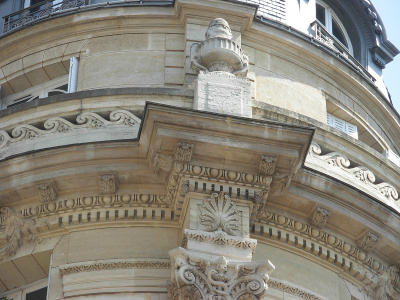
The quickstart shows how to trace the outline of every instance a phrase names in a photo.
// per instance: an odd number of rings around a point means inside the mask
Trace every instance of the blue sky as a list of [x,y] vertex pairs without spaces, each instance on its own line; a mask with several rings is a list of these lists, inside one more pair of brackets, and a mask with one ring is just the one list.
[[[400,41],[399,22],[400,0],[373,0],[372,2],[383,21],[383,23],[387,33],[389,41],[390,41],[400,50]],[[393,103],[397,111],[400,113],[400,54],[395,57],[395,58],[392,62],[387,65],[383,72],[383,75],[385,83],[390,92]]]

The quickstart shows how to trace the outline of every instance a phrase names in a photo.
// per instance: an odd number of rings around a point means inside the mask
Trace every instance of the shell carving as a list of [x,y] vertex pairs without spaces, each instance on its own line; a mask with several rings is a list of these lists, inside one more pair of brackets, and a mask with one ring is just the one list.
[[203,227],[202,229],[209,232],[218,231],[222,231],[230,235],[239,235],[240,224],[239,219],[238,213],[236,209],[236,205],[232,202],[230,197],[222,192],[219,194],[216,193],[212,194],[210,198],[204,201],[200,208],[200,217],[199,224]]

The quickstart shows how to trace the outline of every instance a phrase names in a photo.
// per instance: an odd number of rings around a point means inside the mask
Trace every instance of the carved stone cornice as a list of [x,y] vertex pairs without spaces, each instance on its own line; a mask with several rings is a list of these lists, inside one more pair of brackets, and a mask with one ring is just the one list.
[[333,152],[322,155],[321,149],[319,145],[315,143],[312,143],[305,163],[310,167],[334,177],[341,181],[351,185],[361,190],[366,192],[376,198],[381,200],[385,203],[399,210],[400,206],[399,196],[395,187],[389,183],[383,182],[377,184],[375,183],[376,179],[374,174],[368,169],[362,166],[357,166],[351,167],[354,163],[350,162],[350,160],[341,153]]
[[262,299],[267,291],[267,283],[269,279],[269,274],[274,270],[274,266],[268,261],[258,262],[228,262],[222,255],[217,259],[208,259],[194,254],[181,248],[170,251],[172,268],[171,281],[167,283],[168,291],[168,295],[170,299],[181,299],[204,300],[211,299],[216,300],[258,299]]
[[169,260],[134,260],[136,259],[124,260],[114,259],[112,260],[96,261],[81,263],[76,263],[60,266],[60,275],[64,276],[84,272],[89,272],[107,270],[130,269],[170,269],[171,265]]
[[41,202],[44,203],[54,201],[57,199],[57,190],[54,182],[52,181],[48,181],[50,182],[44,182],[37,184],[37,187],[39,194]]
[[[383,269],[384,265],[369,254],[348,242],[315,227],[276,213],[265,211],[264,215],[260,215],[257,221],[258,223],[271,225],[272,233],[265,236],[279,240],[301,249],[306,249],[316,255],[325,258],[329,255],[325,252],[327,250],[319,249],[315,244],[313,250],[311,244],[317,242],[326,249],[331,249],[330,259],[332,262],[335,260],[334,255],[344,258],[347,257],[362,265],[363,265],[369,269],[377,272]],[[286,233],[292,232],[298,234],[301,239],[297,237],[297,242],[294,241],[295,237],[290,233],[289,237],[286,236]],[[349,262],[344,263],[336,257],[336,260],[345,267]],[[263,232],[269,232],[269,230],[263,230]],[[281,229],[282,233],[278,233]]]
[[112,195],[106,195],[98,196],[100,195],[73,198],[46,203],[22,209],[21,213],[23,217],[36,217],[49,216],[70,211],[86,209],[113,207],[135,206],[148,207],[166,207],[165,199],[165,195],[151,194],[125,194],[123,195],[116,194]]
[[321,207],[316,207],[309,220],[311,225],[316,227],[318,228],[322,228],[325,226],[329,216],[331,213],[328,209]]
[[364,251],[368,253],[371,252],[375,245],[380,239],[380,237],[374,233],[369,231],[366,232],[366,233],[357,240],[357,246]]

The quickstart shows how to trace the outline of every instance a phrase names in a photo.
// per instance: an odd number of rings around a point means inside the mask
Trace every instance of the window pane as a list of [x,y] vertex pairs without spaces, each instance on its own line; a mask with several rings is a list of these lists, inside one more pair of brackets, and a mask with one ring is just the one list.
[[332,20],[332,32],[333,36],[335,36],[344,46],[348,47],[345,37],[337,22],[333,17]]
[[317,20],[319,20],[322,24],[326,26],[325,17],[325,8],[318,4],[316,6],[316,16]]
[[26,300],[46,300],[47,292],[47,287],[45,287],[43,288],[26,294]]

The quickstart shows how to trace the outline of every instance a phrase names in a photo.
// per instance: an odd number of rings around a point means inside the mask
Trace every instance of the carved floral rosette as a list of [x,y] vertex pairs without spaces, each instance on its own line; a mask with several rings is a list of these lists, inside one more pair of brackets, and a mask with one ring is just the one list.
[[265,296],[268,286],[269,274],[274,270],[274,266],[268,261],[256,262],[228,262],[222,255],[216,260],[210,259],[195,255],[181,248],[170,251],[172,266],[171,280],[168,284],[168,294],[170,299],[184,299],[188,298],[192,300],[216,300],[261,299]]

